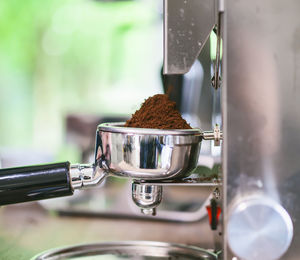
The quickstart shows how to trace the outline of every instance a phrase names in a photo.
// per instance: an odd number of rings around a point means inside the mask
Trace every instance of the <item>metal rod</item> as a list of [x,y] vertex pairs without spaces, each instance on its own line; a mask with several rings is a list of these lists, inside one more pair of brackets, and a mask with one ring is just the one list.
[[220,86],[220,63],[221,57],[220,59],[221,49],[221,26],[222,12],[218,12],[218,23],[216,29],[217,38],[216,55],[216,59],[214,69],[213,87],[217,90]]
[[169,181],[170,182],[164,181],[156,181],[158,182],[153,181],[149,182],[147,181],[141,182],[135,181],[135,183],[139,183],[152,185],[169,186],[193,186],[212,187],[217,187],[222,186],[222,181],[220,180],[218,180],[210,182],[198,182],[197,178],[193,181],[187,181],[181,180],[181,182],[177,182]]

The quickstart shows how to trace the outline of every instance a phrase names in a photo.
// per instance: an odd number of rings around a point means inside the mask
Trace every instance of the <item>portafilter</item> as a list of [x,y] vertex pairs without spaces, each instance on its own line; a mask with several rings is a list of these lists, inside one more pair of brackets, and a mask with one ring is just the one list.
[[[216,140],[221,138],[221,134],[218,128],[210,132],[203,132],[199,129],[169,130],[152,129],[123,127],[124,123],[105,123],[98,126],[96,136],[95,162],[91,164],[78,164],[72,165],[68,162],[11,168],[0,169],[0,205],[4,205],[50,198],[72,195],[74,190],[92,186],[99,184],[108,176],[114,176],[130,178],[134,180],[142,181],[153,180],[157,181],[171,179],[179,179],[188,176],[197,165],[202,139]],[[133,187],[133,199],[138,191],[144,197],[142,203],[147,203],[141,206],[145,208],[154,208],[151,204],[151,199],[159,200],[159,198],[151,198],[151,196],[161,196],[161,191],[156,187],[142,187]]]

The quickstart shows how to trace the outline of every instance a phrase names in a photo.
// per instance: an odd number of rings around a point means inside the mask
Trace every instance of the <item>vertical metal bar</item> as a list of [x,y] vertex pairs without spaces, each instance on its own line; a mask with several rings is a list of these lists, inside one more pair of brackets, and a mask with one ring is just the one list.
[[221,34],[222,18],[223,12],[218,12],[218,22],[216,28],[217,39],[216,52],[216,57],[214,69],[213,86],[216,91],[220,86],[221,82],[220,81],[220,68],[221,56],[220,58],[221,52]]

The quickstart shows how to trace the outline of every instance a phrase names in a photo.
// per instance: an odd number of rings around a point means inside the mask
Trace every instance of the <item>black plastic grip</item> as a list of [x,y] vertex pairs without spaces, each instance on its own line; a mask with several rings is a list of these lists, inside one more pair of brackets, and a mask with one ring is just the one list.
[[38,165],[22,167],[0,169],[0,205],[4,205],[17,203],[51,198],[71,195],[73,194],[73,190],[71,186],[69,172],[70,166],[70,162],[64,162],[62,163],[58,163],[43,165]]

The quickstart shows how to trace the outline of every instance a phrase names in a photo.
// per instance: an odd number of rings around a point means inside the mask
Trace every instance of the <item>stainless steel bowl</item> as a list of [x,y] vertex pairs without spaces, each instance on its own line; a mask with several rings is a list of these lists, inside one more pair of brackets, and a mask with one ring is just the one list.
[[167,130],[123,127],[124,123],[107,123],[99,125],[97,130],[96,145],[96,163],[104,159],[110,174],[123,177],[127,177],[139,180],[156,180],[180,178],[188,176],[197,165],[202,139],[202,133],[199,129],[171,130]]
[[75,259],[79,259],[81,260],[88,259],[92,260],[96,259],[115,260],[122,259],[145,260],[186,260],[197,259],[214,260],[218,259],[217,255],[209,251],[197,247],[166,243],[162,242],[138,241],[124,241],[120,242],[102,243],[80,245],[50,250],[35,257],[31,260],[52,260]]

